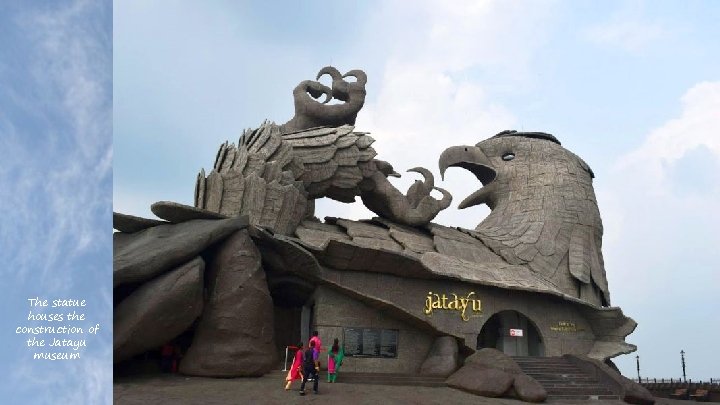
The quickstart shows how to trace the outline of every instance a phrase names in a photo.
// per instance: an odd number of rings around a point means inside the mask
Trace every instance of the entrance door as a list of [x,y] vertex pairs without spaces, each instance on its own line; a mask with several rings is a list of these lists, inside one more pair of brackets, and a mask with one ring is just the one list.
[[544,356],[544,347],[541,336],[539,332],[530,319],[516,311],[508,310],[496,313],[486,321],[478,335],[477,342],[477,349],[489,347],[498,349],[508,355],[513,356]]
[[311,284],[294,276],[277,276],[270,274],[267,279],[274,306],[274,334],[276,346],[282,360],[284,358],[286,346],[295,346],[302,342],[307,342],[312,320],[312,306],[311,297],[315,287]]

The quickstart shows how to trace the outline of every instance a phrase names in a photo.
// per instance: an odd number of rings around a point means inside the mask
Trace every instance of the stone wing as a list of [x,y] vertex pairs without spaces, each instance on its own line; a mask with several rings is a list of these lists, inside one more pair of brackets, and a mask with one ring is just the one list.
[[352,202],[359,193],[359,183],[376,169],[373,157],[377,154],[370,145],[375,141],[365,133],[352,132],[354,127],[350,125],[335,127],[320,127],[293,133],[280,133],[280,127],[270,122],[265,122],[260,128],[245,131],[236,146],[227,142],[221,145],[216,157],[213,169],[207,177],[203,169],[198,175],[195,190],[195,206],[230,216],[248,214],[251,224],[261,225],[283,234],[291,232],[304,217],[312,215],[314,206],[311,200],[326,196],[345,202]]
[[609,304],[609,294],[599,242],[591,227],[567,221],[544,221],[535,219],[532,215],[516,216],[493,212],[472,234],[511,264],[527,265],[534,271],[563,291],[576,291],[577,297],[598,305]]

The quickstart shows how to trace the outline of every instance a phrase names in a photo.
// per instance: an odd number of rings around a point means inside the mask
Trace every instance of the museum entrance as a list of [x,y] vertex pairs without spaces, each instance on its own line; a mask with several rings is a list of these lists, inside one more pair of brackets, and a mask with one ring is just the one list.
[[312,323],[313,303],[311,299],[315,286],[300,278],[293,276],[286,275],[278,277],[268,277],[268,285],[273,302],[274,328],[275,343],[279,353],[283,359],[286,346],[296,346],[299,342],[308,342]]
[[477,349],[488,348],[495,348],[511,356],[545,356],[544,346],[541,335],[532,321],[524,315],[519,312],[511,310],[507,310],[496,313],[486,321],[477,337]]

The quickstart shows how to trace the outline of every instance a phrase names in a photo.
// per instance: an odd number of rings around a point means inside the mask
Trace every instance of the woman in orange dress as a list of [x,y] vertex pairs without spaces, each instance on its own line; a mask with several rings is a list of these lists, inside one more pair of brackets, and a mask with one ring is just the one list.
[[298,345],[291,368],[288,372],[286,379],[287,383],[286,382],[285,390],[289,390],[293,381],[298,380],[302,380],[303,377],[302,372],[303,346],[302,342],[298,344]]

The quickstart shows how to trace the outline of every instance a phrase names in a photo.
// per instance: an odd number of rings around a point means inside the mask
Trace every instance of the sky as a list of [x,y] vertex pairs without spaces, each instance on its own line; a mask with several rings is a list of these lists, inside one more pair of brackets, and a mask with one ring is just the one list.
[[[368,74],[366,104],[358,116],[356,129],[372,133],[378,155],[402,172],[418,165],[434,171],[439,184],[456,196],[452,206],[436,217],[435,223],[473,228],[490,212],[485,206],[459,211],[456,204],[479,187],[471,173],[451,169],[441,183],[436,159],[450,145],[474,144],[504,129],[549,132],[590,165],[596,175],[594,185],[604,225],[603,250],[613,303],[640,324],[625,340],[638,346],[638,352],[614,359],[625,376],[636,377],[636,355],[640,356],[642,377],[673,378],[681,377],[680,351],[685,350],[688,379],[720,378],[717,311],[720,306],[717,248],[720,244],[720,62],[720,3],[709,1],[450,1],[292,2],[150,2],[133,0],[114,3],[114,210],[150,218],[149,204],[164,199],[192,205],[195,177],[200,169],[211,170],[219,144],[236,141],[244,128],[256,127],[266,118],[282,123],[293,116],[292,90],[301,80],[312,79],[321,67],[332,64],[342,71],[360,68]],[[375,216],[358,203],[350,205],[322,199],[315,214],[358,219]],[[419,176],[407,173],[395,183],[403,191]]]
[[[3,309],[0,325],[0,402],[34,404],[83,403],[112,403],[112,289],[111,285],[112,143],[112,6],[110,2],[64,1],[5,1],[0,4],[0,213],[0,305]],[[33,353],[56,351],[27,347],[26,339],[32,335],[17,333],[17,327],[51,326],[49,322],[27,320],[30,313],[67,313],[69,308],[50,308],[54,299],[86,300],[86,307],[75,312],[85,314],[85,320],[59,323],[84,328],[87,334],[58,337],[86,341],[86,347],[78,347],[79,358],[74,360],[33,360]],[[50,306],[46,308],[30,308],[29,298],[47,299]],[[100,324],[100,330],[90,335],[89,327]],[[47,349],[51,338],[45,337]]]

